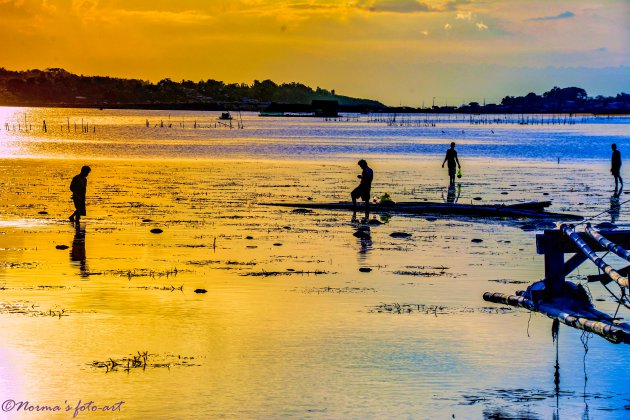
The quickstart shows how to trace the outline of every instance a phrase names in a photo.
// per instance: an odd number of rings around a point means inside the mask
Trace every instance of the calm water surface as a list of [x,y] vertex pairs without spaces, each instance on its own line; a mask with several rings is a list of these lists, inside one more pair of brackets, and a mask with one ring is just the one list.
[[[630,152],[627,118],[603,119],[574,117],[575,124],[522,125],[514,124],[471,125],[468,120],[444,116],[432,126],[394,126],[352,118],[336,121],[302,118],[281,119],[242,114],[244,130],[215,126],[217,113],[0,108],[0,399],[62,406],[62,413],[7,413],[8,418],[71,418],[79,400],[103,406],[125,401],[119,412],[81,412],[77,417],[128,418],[403,418],[627,418],[630,411],[628,348],[562,326],[559,339],[560,393],[555,393],[553,380],[556,351],[549,318],[519,310],[503,310],[482,300],[483,291],[512,293],[543,277],[543,259],[535,253],[535,231],[523,230],[524,221],[392,217],[373,227],[371,242],[353,237],[357,225],[349,213],[326,211],[303,214],[264,205],[274,201],[345,201],[359,171],[355,160],[364,156],[375,170],[374,196],[388,191],[396,201],[445,199],[447,175],[440,165],[449,142],[456,141],[465,173],[458,191],[460,203],[553,200],[552,211],[598,216],[594,222],[614,221],[623,228],[630,225],[625,206],[611,213],[612,183],[607,169],[611,142]],[[78,232],[65,221],[71,210],[69,181],[83,164],[89,164],[88,215]],[[598,308],[614,314],[615,304],[599,284],[588,285]],[[109,366],[139,353],[147,355],[146,367]],[[379,313],[383,305],[414,304],[412,313]],[[582,282],[596,270],[585,263],[570,280]],[[410,232],[409,239],[392,238],[391,232]]]

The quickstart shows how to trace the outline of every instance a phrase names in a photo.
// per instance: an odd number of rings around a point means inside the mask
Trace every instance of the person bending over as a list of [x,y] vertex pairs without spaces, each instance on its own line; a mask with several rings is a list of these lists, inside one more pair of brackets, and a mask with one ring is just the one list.
[[373,170],[370,168],[365,160],[361,159],[358,163],[362,170],[362,174],[357,176],[361,180],[359,186],[351,192],[351,196],[353,204],[353,208],[356,212],[356,202],[359,197],[365,202],[365,208],[366,218],[369,214],[369,202],[370,198],[371,186],[373,179]]

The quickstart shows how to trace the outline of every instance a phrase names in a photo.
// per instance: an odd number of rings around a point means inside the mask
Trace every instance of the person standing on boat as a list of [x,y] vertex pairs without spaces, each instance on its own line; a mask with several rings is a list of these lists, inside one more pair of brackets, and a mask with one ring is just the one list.
[[70,189],[73,194],[72,197],[76,211],[68,218],[72,222],[77,222],[77,227],[81,216],[86,216],[86,199],[87,181],[87,177],[91,171],[90,166],[83,166],[80,173],[73,178],[70,185]]
[[[623,181],[621,177],[620,172],[622,164],[621,155],[617,148],[616,144],[612,144],[611,147],[612,151],[611,166],[611,174],[613,175],[615,182],[615,195],[618,195],[618,184],[620,183],[622,189],[623,187]],[[619,189],[619,193],[622,191]]]
[[452,185],[455,183],[456,167],[459,167],[461,170],[461,166],[457,156],[457,152],[455,150],[455,143],[451,141],[450,147],[451,148],[447,150],[445,158],[442,164],[442,168],[444,168],[444,164],[448,162],[448,172],[450,180],[450,184]]
[[359,197],[364,201],[365,205],[365,210],[366,218],[369,217],[369,203],[371,190],[371,186],[373,179],[373,170],[370,168],[365,160],[361,159],[358,164],[362,169],[362,174],[357,176],[361,180],[359,186],[351,192],[351,196],[353,204],[353,210],[357,211],[356,210],[356,202]]

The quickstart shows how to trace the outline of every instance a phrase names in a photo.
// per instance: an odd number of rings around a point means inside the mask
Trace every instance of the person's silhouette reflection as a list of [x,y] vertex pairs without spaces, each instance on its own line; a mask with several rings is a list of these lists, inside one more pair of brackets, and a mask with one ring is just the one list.
[[449,184],[447,191],[446,199],[444,200],[444,195],[442,191],[442,198],[446,203],[452,203],[450,204],[457,203],[457,202],[461,194],[461,184],[458,184],[456,188],[454,184]]
[[86,234],[85,233],[85,227],[83,227],[77,222],[76,224],[75,233],[70,254],[70,259],[73,265],[78,266],[80,270],[81,277],[89,277],[89,269],[87,263],[85,241]]
[[615,223],[618,218],[619,218],[620,214],[620,206],[619,196],[618,194],[614,194],[610,199],[610,208],[608,212],[610,215],[611,219],[611,223]]
[[619,187],[619,189],[617,185],[616,184],[614,190],[613,197],[619,198],[621,195],[623,191],[623,185],[622,183]]
[[359,240],[359,255],[360,259],[364,259],[365,256],[372,248],[371,229],[368,220],[364,219],[360,223],[357,219],[356,212],[353,212],[353,216],[351,220],[352,225],[357,229],[353,235]]

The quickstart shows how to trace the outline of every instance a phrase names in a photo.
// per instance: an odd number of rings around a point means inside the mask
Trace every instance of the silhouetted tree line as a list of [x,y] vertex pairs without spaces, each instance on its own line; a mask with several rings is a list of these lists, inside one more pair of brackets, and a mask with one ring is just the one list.
[[613,97],[598,96],[593,98],[588,96],[584,89],[576,87],[563,88],[555,87],[540,96],[532,92],[520,97],[507,96],[502,99],[501,104],[490,104],[484,105],[474,102],[459,107],[457,111],[469,113],[535,113],[630,113],[630,94],[620,93]]
[[499,104],[481,104],[474,102],[456,107],[434,107],[427,109],[404,107],[386,107],[377,101],[347,97],[319,87],[315,89],[297,82],[278,84],[270,80],[255,81],[250,85],[243,83],[226,83],[212,79],[196,82],[188,80],[177,82],[167,78],[155,83],[134,79],[76,75],[59,68],[51,68],[44,70],[10,71],[0,67],[0,105],[83,106],[169,108],[196,109],[222,109],[238,107],[244,110],[263,110],[271,103],[295,104],[300,105],[310,104],[314,100],[337,100],[341,110],[395,112],[445,112],[480,113],[630,113],[630,95],[622,92],[614,97],[589,97],[584,89],[576,87],[554,88],[538,96],[533,92],[521,97],[505,96]]
[[59,68],[52,68],[44,70],[10,71],[0,67],[0,104],[11,105],[87,105],[92,106],[141,105],[203,105],[221,105],[238,103],[242,109],[262,109],[272,102],[284,103],[309,104],[314,100],[336,100],[341,105],[370,107],[377,109],[385,107],[377,101],[353,98],[336,94],[334,90],[328,90],[318,87],[314,89],[300,83],[285,83],[279,85],[270,80],[255,81],[250,85],[243,83],[226,83],[212,79],[196,82],[185,80],[177,82],[167,78],[155,83],[140,80],[93,76],[76,75]]

